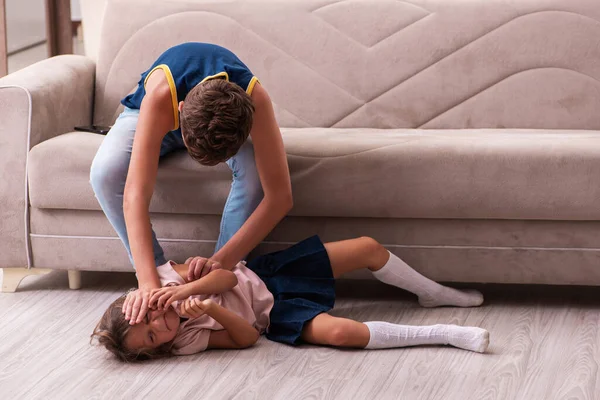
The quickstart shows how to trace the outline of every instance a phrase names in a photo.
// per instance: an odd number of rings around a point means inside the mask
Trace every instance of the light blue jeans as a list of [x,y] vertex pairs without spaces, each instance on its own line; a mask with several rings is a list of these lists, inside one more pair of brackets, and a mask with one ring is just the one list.
[[[92,163],[90,174],[90,182],[101,207],[126,249],[133,266],[133,261],[126,229],[123,210],[123,195],[139,113],[139,110],[125,108],[105,138]],[[232,171],[233,177],[231,189],[223,211],[220,229],[220,233],[216,246],[215,252],[219,250],[239,229],[256,208],[262,199],[263,193],[255,163],[253,145],[247,141],[240,149],[237,154],[226,162]],[[160,153],[161,157],[171,152],[185,148],[182,138],[170,132],[163,139]],[[154,257],[156,266],[166,264],[166,258],[153,230],[152,232]]]

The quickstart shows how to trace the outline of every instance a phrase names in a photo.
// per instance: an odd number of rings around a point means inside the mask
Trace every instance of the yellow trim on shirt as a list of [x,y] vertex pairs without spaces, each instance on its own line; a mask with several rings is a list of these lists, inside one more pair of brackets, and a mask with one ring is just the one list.
[[252,92],[256,84],[256,83],[260,83],[260,82],[256,76],[253,76],[253,77],[247,87],[246,91],[248,95],[252,95]]
[[177,89],[171,71],[167,64],[162,64],[157,66],[150,71],[146,77],[144,81],[144,89],[148,79],[155,70],[159,69],[163,70],[169,85],[171,93],[173,109],[174,113],[174,126],[173,130],[177,130],[179,127],[179,113],[178,106]]
[[229,81],[229,77],[227,72],[223,71],[214,75],[205,77],[200,83],[202,83],[209,80],[217,78],[225,77],[226,80]]

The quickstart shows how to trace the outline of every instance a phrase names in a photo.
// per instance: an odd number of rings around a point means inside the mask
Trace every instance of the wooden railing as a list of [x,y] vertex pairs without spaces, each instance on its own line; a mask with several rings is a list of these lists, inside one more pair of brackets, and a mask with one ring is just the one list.
[[46,26],[48,49],[48,56],[51,57],[56,55],[73,53],[73,35],[71,17],[70,0],[46,0]]

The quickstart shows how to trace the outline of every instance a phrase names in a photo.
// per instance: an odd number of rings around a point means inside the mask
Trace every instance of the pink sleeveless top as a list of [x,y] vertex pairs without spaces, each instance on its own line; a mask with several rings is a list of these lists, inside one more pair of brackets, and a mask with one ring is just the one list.
[[[274,299],[264,283],[255,273],[245,266],[245,262],[240,262],[231,270],[238,278],[238,285],[231,290],[220,294],[191,296],[203,300],[209,298],[220,305],[242,317],[261,333],[265,332],[269,324],[269,315],[274,303]],[[206,350],[211,330],[223,330],[222,326],[211,317],[204,315],[198,318],[183,321],[180,325],[172,347],[172,353],[176,355],[187,355],[196,353]],[[164,265],[157,267],[158,273],[162,286],[168,286],[185,284],[184,279],[174,270],[171,261]],[[172,304],[178,315],[181,302],[177,302]]]

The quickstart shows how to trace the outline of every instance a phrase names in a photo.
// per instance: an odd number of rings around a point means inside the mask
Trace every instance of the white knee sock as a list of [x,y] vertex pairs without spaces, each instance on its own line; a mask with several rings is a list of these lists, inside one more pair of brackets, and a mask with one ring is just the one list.
[[483,302],[483,295],[479,292],[475,290],[459,290],[443,286],[431,280],[420,274],[399,258],[390,252],[390,257],[387,263],[378,271],[372,271],[375,278],[385,283],[410,291],[418,296],[420,304],[425,307],[450,306],[469,307],[480,306]]
[[377,349],[403,347],[422,345],[448,345],[467,350],[483,353],[487,348],[489,344],[489,332],[483,329],[476,327],[465,327],[453,325],[444,325],[440,324],[428,326],[418,326],[398,325],[385,322],[374,321],[365,323],[370,333],[370,339],[365,349]]

